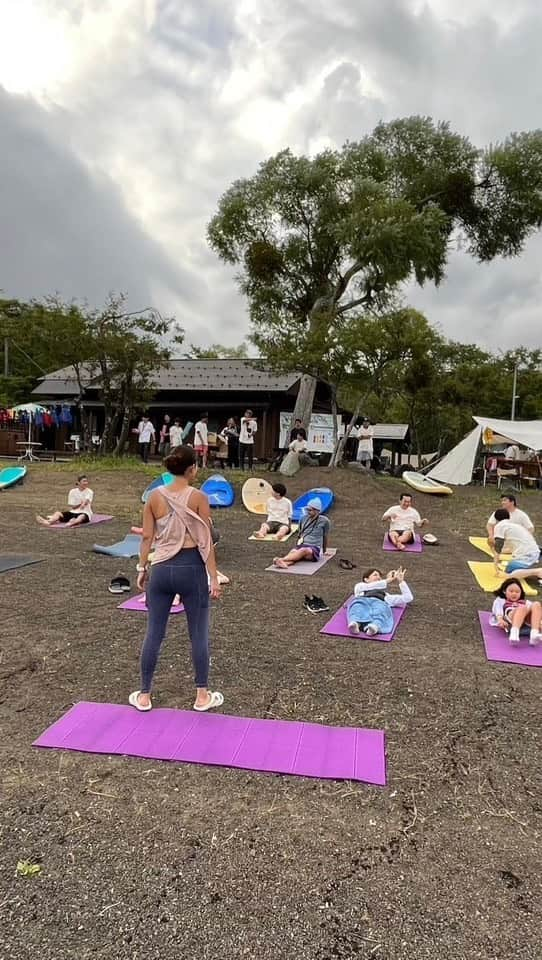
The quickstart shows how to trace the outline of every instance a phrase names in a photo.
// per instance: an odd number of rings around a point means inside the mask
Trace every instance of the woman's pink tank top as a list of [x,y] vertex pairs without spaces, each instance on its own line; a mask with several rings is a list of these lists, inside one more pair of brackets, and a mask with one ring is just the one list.
[[152,564],[160,563],[174,556],[183,548],[184,542],[188,533],[198,548],[203,561],[207,562],[211,546],[211,535],[209,526],[199,515],[188,506],[188,500],[194,489],[190,486],[178,493],[171,492],[167,487],[158,487],[158,492],[166,500],[169,507],[169,514],[155,521],[155,536],[153,544],[153,553]]

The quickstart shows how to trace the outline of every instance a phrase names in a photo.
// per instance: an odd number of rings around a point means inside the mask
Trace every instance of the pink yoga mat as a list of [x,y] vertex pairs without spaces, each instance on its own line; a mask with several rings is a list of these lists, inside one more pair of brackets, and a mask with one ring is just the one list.
[[528,636],[520,638],[520,643],[516,646],[510,645],[507,635],[501,628],[495,627],[490,624],[491,614],[485,610],[478,613],[487,659],[491,661],[505,662],[538,667],[542,667],[542,643],[535,647],[529,646]]
[[394,547],[389,538],[387,533],[385,533],[382,547],[385,552],[408,553],[421,553],[423,550],[423,545],[420,537],[416,534],[414,543],[410,543],[406,546],[404,551],[401,551]]
[[[103,515],[95,513],[87,524],[77,525],[75,529],[84,528],[114,519],[113,515]],[[74,527],[70,527],[64,523],[56,523],[51,525],[48,529],[56,529],[60,530],[67,529],[74,529]]]
[[331,559],[336,555],[336,549],[330,549],[330,555],[321,557],[317,562],[311,561],[301,561],[286,569],[282,569],[273,565],[273,564],[265,568],[268,571],[285,574],[306,575],[312,575],[316,572]]
[[388,634],[369,636],[363,633],[357,634],[351,634],[348,629],[348,625],[346,611],[346,606],[354,597],[350,597],[348,601],[339,609],[320,631],[321,634],[335,636],[348,637],[352,639],[360,639],[382,641],[388,642],[392,640],[395,634],[398,625],[404,614],[406,606],[392,608],[392,612],[394,620],[394,627],[392,632]]
[[130,706],[80,701],[35,741],[34,746],[64,749],[102,754],[113,754],[163,760],[225,766],[251,770],[330,779],[348,779],[379,785],[386,785],[385,735],[383,730],[343,727],[333,727],[304,722],[245,718],[225,715],[168,709],[154,709],[147,713],[139,713]]
[[[148,609],[143,594],[131,598],[118,605],[118,609],[147,613]],[[172,606],[170,610],[170,614],[184,613],[184,606],[182,604],[178,606]]]

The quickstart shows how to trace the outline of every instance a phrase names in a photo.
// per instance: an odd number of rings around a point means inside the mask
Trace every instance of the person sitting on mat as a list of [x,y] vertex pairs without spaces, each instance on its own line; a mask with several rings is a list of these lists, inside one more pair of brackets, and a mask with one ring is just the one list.
[[48,526],[59,523],[70,527],[89,523],[92,518],[92,505],[94,493],[89,486],[89,481],[86,475],[79,475],[77,485],[68,492],[68,509],[62,511],[58,510],[46,517],[37,515],[36,519],[41,525]]
[[[392,608],[405,606],[413,601],[414,597],[405,580],[405,569],[401,568],[395,571],[390,571],[385,577],[379,569],[370,569],[363,574],[362,580],[354,586],[354,597],[347,606],[347,618],[349,633],[356,634],[363,632],[369,636],[374,636],[378,634],[390,634],[393,630],[394,623]],[[387,592],[388,587],[395,583],[399,586],[400,594],[394,594]]]
[[279,568],[286,568],[300,561],[319,561],[324,555],[328,555],[327,544],[330,522],[328,518],[322,515],[322,501],[316,497],[309,500],[306,507],[306,514],[300,523],[299,534],[296,547],[291,550],[283,557],[274,557],[273,564]]
[[530,626],[529,644],[536,647],[542,639],[541,627],[542,611],[542,604],[538,601],[532,602],[526,599],[523,586],[518,579],[513,578],[502,583],[495,593],[495,598],[492,608],[491,625],[500,627],[508,633],[510,645],[517,645],[520,641],[520,630],[525,624]]
[[[211,533],[209,501],[205,494],[190,485],[197,475],[196,454],[192,447],[180,445],[165,459],[165,467],[175,478],[171,484],[158,487],[150,495],[143,512],[143,532],[138,569],[138,588],[146,591],[148,611],[148,627],[141,654],[141,689],[130,694],[129,703],[141,712],[152,709],[151,694],[152,681],[160,650],[165,634],[172,602],[177,594],[181,597],[185,608],[195,674],[196,696],[193,709],[201,712],[222,705],[224,698],[221,692],[208,690],[209,654],[209,597],[219,599],[221,591],[218,579]],[[153,554],[149,577],[149,556],[152,547]]]
[[418,511],[412,506],[413,498],[409,493],[403,493],[400,497],[400,501],[398,505],[390,507],[382,516],[382,522],[389,522],[388,539],[399,550],[404,550],[407,545],[415,542],[415,526],[425,526],[428,522],[427,518],[422,519]]
[[531,533],[523,526],[511,520],[508,510],[501,508],[495,511],[494,545],[492,549],[496,573],[501,576],[503,572],[500,567],[501,553],[510,553],[513,555],[503,570],[507,580],[513,577],[518,579],[537,578],[542,582],[542,567],[538,566],[541,558],[539,546]]
[[[500,499],[500,504],[501,508],[507,510],[511,521],[522,526],[531,533],[534,533],[534,526],[528,514],[517,507],[517,501],[515,495],[511,494],[503,494]],[[494,530],[497,522],[494,511],[487,522],[488,542],[492,547],[494,544]]]
[[254,534],[255,538],[259,539],[263,539],[268,535],[273,535],[276,540],[282,540],[286,538],[291,530],[291,521],[293,508],[291,502],[286,496],[287,490],[284,484],[275,482],[272,486],[273,494],[267,501],[266,505],[267,519]]

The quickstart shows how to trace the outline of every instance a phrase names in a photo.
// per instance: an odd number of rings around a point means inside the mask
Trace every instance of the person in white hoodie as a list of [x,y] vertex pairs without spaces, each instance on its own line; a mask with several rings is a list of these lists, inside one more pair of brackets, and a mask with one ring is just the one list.
[[240,422],[239,445],[239,464],[241,469],[244,469],[245,456],[248,462],[248,469],[252,471],[253,462],[254,440],[257,429],[257,420],[255,419],[251,410],[247,409]]
[[[364,573],[361,581],[355,585],[353,598],[349,603],[347,609],[347,618],[349,633],[356,634],[363,632],[369,636],[392,633],[394,624],[392,608],[405,606],[413,601],[413,595],[405,580],[405,570],[401,568],[389,572],[385,577],[380,570],[373,568]],[[400,594],[393,594],[388,592],[388,588],[394,583],[399,586]]]

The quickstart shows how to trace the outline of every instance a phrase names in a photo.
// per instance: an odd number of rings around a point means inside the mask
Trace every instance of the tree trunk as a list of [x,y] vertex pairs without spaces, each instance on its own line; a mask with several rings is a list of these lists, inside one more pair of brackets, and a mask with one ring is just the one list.
[[343,437],[338,438],[338,440],[330,462],[330,466],[335,467],[339,466],[342,461],[342,458],[345,446],[352,429],[356,421],[360,414],[362,408],[370,391],[366,390],[359,398],[356,404],[355,409],[344,433]]
[[305,373],[301,378],[300,382],[294,410],[292,417],[291,427],[296,419],[300,419],[308,432],[313,406],[317,383],[317,379]]
[[122,456],[125,448],[129,433],[131,418],[131,411],[125,407],[123,415],[121,429],[114,452],[114,456]]
[[88,413],[82,404],[78,404],[78,408],[81,426],[81,450],[88,451],[91,449],[91,440]]
[[330,384],[330,391],[331,409],[333,420],[333,443],[334,451],[337,447],[338,435],[338,415],[337,392],[337,388],[335,384]]

